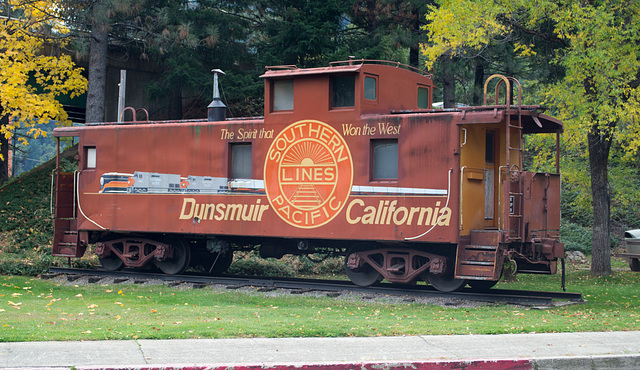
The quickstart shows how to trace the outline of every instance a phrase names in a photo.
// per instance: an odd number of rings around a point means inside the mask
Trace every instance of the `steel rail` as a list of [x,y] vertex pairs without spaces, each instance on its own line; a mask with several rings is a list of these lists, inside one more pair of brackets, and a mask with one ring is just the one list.
[[572,303],[579,303],[584,302],[580,293],[553,292],[492,289],[485,292],[480,292],[467,288],[460,291],[448,293],[437,291],[433,287],[425,285],[403,285],[384,283],[369,287],[359,287],[347,280],[331,280],[244,276],[211,276],[194,274],[184,275],[168,275],[160,273],[119,271],[109,271],[53,267],[50,267],[50,273],[71,275],[120,278],[138,281],[153,280],[210,285],[225,285],[235,287],[250,286],[275,289],[284,289],[294,291],[307,291],[336,292],[345,291],[359,293],[390,295],[400,297],[444,298],[495,303],[549,307],[554,306],[556,301],[562,301]]

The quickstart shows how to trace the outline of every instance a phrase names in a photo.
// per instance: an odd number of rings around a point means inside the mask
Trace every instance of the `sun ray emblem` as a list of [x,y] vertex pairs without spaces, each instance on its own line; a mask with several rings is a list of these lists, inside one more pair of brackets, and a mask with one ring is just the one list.
[[332,220],[342,209],[350,193],[353,175],[353,168],[351,155],[344,139],[337,130],[323,122],[306,120],[294,123],[283,130],[274,140],[268,152],[264,170],[265,187],[269,201],[276,212],[287,223],[300,228],[311,228],[321,226]]
[[331,156],[321,144],[307,141],[299,145],[295,146],[289,151],[288,155],[283,158],[283,164],[288,165],[304,165],[325,164],[332,163],[332,159]]

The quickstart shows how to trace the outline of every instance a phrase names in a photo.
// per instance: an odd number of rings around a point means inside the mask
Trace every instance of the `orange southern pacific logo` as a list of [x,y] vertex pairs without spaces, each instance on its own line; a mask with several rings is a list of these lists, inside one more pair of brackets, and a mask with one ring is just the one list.
[[291,225],[300,228],[314,228],[325,224],[332,220],[343,208],[351,191],[353,176],[352,158],[347,144],[337,130],[323,122],[311,120],[303,120],[292,124],[279,133],[270,146],[265,162],[264,171],[265,189],[270,203],[278,216]]

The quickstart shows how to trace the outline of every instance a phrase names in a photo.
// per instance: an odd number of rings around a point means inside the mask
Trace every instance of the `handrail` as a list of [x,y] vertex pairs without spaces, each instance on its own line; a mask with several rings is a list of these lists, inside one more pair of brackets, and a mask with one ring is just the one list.
[[266,65],[265,70],[269,71],[274,70],[293,70],[298,69],[300,68],[296,65],[277,65],[273,66],[267,66]]
[[421,74],[425,76],[432,77],[433,75],[426,72],[420,69],[403,63],[385,60],[366,59],[362,58],[363,59],[351,59],[344,61],[338,61],[330,62],[330,67],[345,65],[361,64],[359,65],[368,64],[379,64],[383,65],[394,66],[397,68],[401,68]]
[[[494,74],[489,77],[485,82],[484,87],[484,96],[483,105],[487,106],[487,91],[488,85],[491,80],[495,78],[499,78],[506,83],[506,109],[508,110],[510,107],[511,96],[510,95],[510,84],[508,78],[502,75],[498,74]],[[495,105],[498,105],[499,99],[497,87],[499,86],[497,84],[496,89]]]
[[[124,122],[124,116],[126,111],[131,111],[133,116],[131,122],[137,123],[140,122],[149,122],[149,114],[147,110],[143,108],[134,109],[133,107],[125,107],[122,111],[119,118],[119,122]],[[143,111],[146,115],[146,121],[138,121],[137,118],[137,113]]]
[[54,183],[56,182],[54,182],[56,171],[58,169],[57,167],[52,170],[51,179],[51,183],[50,202],[50,211],[51,215],[55,216],[54,211]]
[[76,205],[79,205],[79,185],[78,187],[79,179],[79,171],[77,170],[75,171],[74,172],[74,181],[73,202],[73,209],[72,218],[75,219],[77,218],[76,213]]
[[[507,80],[512,81],[516,83],[518,87],[518,110],[520,110],[522,105],[522,88],[520,83],[516,78],[512,77],[506,77]],[[499,87],[504,80],[500,80],[496,85],[495,91],[496,97],[496,105],[498,102]],[[510,88],[509,84],[507,86]]]
[[460,219],[459,226],[460,231],[464,230],[463,227],[463,191],[464,175],[464,171],[467,167],[468,166],[463,166],[462,168],[461,166],[460,183],[460,201],[459,199],[460,205],[460,210],[459,215]]
[[499,227],[503,230],[508,230],[508,225],[502,225],[502,216],[505,212],[505,209],[503,209],[503,198],[504,194],[502,194],[502,185],[503,181],[501,177],[502,169],[505,169],[505,181],[509,180],[509,175],[508,166],[498,166],[498,195],[499,193],[498,200],[498,210],[499,208],[498,217],[498,223]]

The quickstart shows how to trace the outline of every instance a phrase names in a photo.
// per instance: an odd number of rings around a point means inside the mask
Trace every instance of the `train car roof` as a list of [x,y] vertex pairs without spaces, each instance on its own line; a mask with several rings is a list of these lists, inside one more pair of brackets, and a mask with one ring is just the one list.
[[184,126],[205,124],[224,125],[235,122],[252,122],[250,121],[260,122],[264,120],[262,116],[256,117],[241,117],[227,118],[223,121],[210,121],[206,119],[173,120],[155,121],[135,121],[113,122],[100,122],[79,124],[75,124],[72,126],[56,127],[53,131],[53,137],[76,137],[80,135],[80,131],[83,130],[112,128],[116,126],[126,128],[126,127],[142,125],[149,126],[159,126],[161,125],[165,127],[176,126]]
[[[425,113],[460,113],[461,117],[457,124],[476,124],[497,123],[502,122],[507,111],[512,120],[517,120],[518,114],[518,106],[512,106],[508,107],[503,105],[501,106],[470,106],[440,109],[424,109],[408,111],[404,110],[391,111],[392,114]],[[562,122],[555,118],[541,113],[547,108],[537,105],[520,106],[520,113],[523,130],[523,134],[560,133],[564,131],[564,126]]]
[[301,68],[294,65],[267,66],[264,74],[259,77],[264,78],[283,78],[295,76],[315,75],[345,73],[355,73],[359,72],[364,68],[372,66],[383,66],[401,69],[416,73],[431,78],[432,75],[414,67],[397,62],[378,60],[367,60],[363,59],[353,60],[343,61],[331,62],[329,67]]
[[555,118],[542,114],[536,115],[523,115],[523,120],[524,134],[547,133],[561,133],[564,131],[564,127],[563,123],[559,120]]
[[325,74],[332,73],[350,73],[360,72],[362,65],[356,65],[352,66],[329,67],[307,68],[299,68],[295,66],[280,66],[266,67],[267,71],[259,77],[264,78],[272,78],[296,76]]

